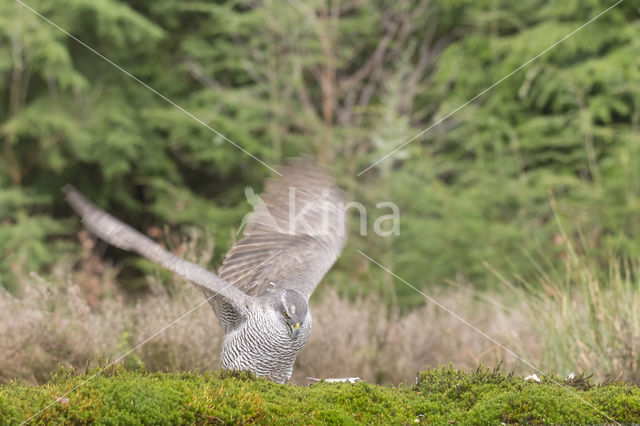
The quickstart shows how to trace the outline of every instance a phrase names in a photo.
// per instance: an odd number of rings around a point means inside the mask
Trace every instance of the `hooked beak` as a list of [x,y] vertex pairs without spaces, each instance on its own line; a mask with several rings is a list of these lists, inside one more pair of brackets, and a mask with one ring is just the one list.
[[290,331],[290,336],[293,340],[297,339],[300,329],[301,324],[298,321],[295,325],[291,325],[290,327],[291,333]]

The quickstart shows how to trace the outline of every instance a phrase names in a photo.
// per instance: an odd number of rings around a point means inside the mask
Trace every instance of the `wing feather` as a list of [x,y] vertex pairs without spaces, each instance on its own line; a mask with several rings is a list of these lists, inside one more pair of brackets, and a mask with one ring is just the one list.
[[[305,158],[290,161],[289,165],[280,169],[282,176],[267,181],[264,195],[254,205],[255,211],[249,216],[243,237],[227,254],[219,271],[221,277],[249,295],[260,296],[282,289],[294,289],[309,298],[317,285],[339,256],[346,241],[346,230],[344,214],[344,193],[334,183],[325,170]],[[267,257],[277,252],[281,253],[272,262],[261,264]]]
[[94,205],[71,185],[66,185],[63,189],[67,201],[78,214],[82,217],[82,221],[90,231],[108,243],[124,250],[133,251],[166,268],[178,274],[196,286],[208,297],[213,295],[222,297],[236,309],[242,309],[248,299],[247,295],[217,275],[195,264],[185,260],[171,253],[144,235]]

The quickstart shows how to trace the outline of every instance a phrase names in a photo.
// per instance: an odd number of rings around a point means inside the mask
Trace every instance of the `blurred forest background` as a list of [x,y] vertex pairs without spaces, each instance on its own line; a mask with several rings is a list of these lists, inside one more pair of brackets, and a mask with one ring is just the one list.
[[[314,318],[356,309],[360,315],[384,309],[388,328],[360,330],[367,338],[357,356],[343,357],[340,368],[301,356],[301,373],[359,375],[361,359],[370,380],[393,381],[408,377],[427,364],[452,361],[469,366],[503,360],[506,355],[446,314],[435,313],[422,296],[356,253],[358,248],[428,294],[441,295],[453,310],[543,368],[562,374],[580,371],[640,377],[640,95],[640,8],[634,1],[623,2],[380,164],[357,177],[358,173],[612,5],[612,0],[527,1],[487,0],[316,0],[312,1],[30,0],[28,5],[271,166],[306,152],[328,166],[351,198],[368,207],[367,236],[362,236],[354,213],[349,244],[319,293]],[[79,364],[122,353],[146,336],[132,325],[141,320],[140,306],[162,306],[167,323],[190,308],[176,279],[145,261],[92,240],[62,198],[59,187],[71,182],[99,205],[179,253],[215,270],[233,241],[243,215],[250,210],[243,193],[247,185],[259,192],[270,170],[16,2],[0,3],[0,263],[2,359],[0,381],[17,376],[38,381],[59,362]],[[216,367],[216,347],[202,349],[202,362],[179,360],[169,340],[153,355],[138,354],[136,360],[155,369]],[[375,218],[390,211],[375,208],[378,201],[394,201],[401,211],[400,236],[380,237],[372,231]],[[429,334],[418,348],[414,335],[393,344],[409,358],[388,352],[390,334],[399,339],[398,323]],[[328,348],[341,332],[335,330],[313,344]],[[101,328],[100,343],[85,338]],[[179,343],[193,353],[196,340]],[[82,308],[68,308],[73,298]]]

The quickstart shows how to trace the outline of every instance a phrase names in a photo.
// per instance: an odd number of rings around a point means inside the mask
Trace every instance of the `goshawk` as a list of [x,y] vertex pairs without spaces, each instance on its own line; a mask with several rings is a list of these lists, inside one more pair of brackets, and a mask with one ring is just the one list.
[[309,298],[317,285],[339,256],[346,241],[346,231],[344,215],[344,195],[324,170],[307,159],[299,159],[280,169],[281,177],[267,180],[263,197],[253,202],[255,211],[248,217],[243,237],[227,254],[217,275],[199,266],[174,255],[147,237],[95,206],[69,184],[63,188],[68,202],[82,218],[86,227],[103,240],[121,249],[133,251],[178,274],[196,286],[208,300],[217,316],[225,335],[222,347],[221,362],[224,369],[248,370],[282,384],[290,378],[296,357],[310,336],[312,320],[308,305]]

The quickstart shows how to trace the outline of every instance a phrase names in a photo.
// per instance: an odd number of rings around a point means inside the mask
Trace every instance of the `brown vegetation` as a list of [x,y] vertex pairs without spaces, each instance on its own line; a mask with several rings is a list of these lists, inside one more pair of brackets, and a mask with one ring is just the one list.
[[[417,372],[429,367],[451,363],[461,369],[474,369],[480,364],[491,366],[502,363],[505,368],[524,375],[536,372],[530,365],[561,375],[587,373],[599,379],[619,375],[632,380],[638,380],[637,354],[640,349],[639,302],[640,286],[629,269],[616,268],[606,285],[596,279],[584,268],[585,282],[566,285],[543,279],[539,290],[478,291],[467,285],[455,285],[428,293],[439,303],[465,320],[457,318],[431,301],[403,315],[375,296],[350,300],[337,295],[330,282],[310,301],[314,320],[312,337],[295,363],[293,383],[308,383],[306,377],[333,377],[356,376],[375,383],[413,382]],[[59,266],[48,279],[32,274],[24,279],[19,297],[0,289],[0,383],[17,378],[33,383],[42,382],[61,364],[82,369],[117,359],[135,348],[122,362],[129,368],[145,368],[152,371],[200,371],[218,369],[222,334],[214,314],[197,291],[186,283],[177,281],[167,291],[155,274],[147,277],[151,291],[143,296],[134,297],[121,290],[114,280],[115,269],[85,258],[79,270]],[[186,251],[195,252],[195,244]],[[529,363],[516,359],[514,353]]]
[[[101,294],[108,294],[96,305],[93,291],[88,298],[76,281],[88,273],[82,269],[74,275],[65,271],[66,278],[45,279],[33,274],[18,298],[2,290],[0,297],[0,381],[5,382],[16,377],[32,382],[43,382],[59,363],[82,369],[103,360],[117,359],[161,330],[167,328],[132,352],[124,361],[129,368],[141,365],[152,371],[208,370],[219,368],[219,354],[222,335],[215,316],[199,293],[185,283],[170,294],[153,277],[149,277],[151,292],[134,303],[108,279],[103,279]],[[314,323],[312,337],[297,361],[292,381],[305,384],[307,376],[320,377],[357,376],[373,382],[392,383],[414,380],[416,372],[431,366],[452,363],[461,368],[474,368],[480,363],[492,365],[504,360],[507,366],[517,366],[514,359],[485,337],[430,302],[403,317],[376,297],[348,301],[332,291],[326,291],[311,302]],[[524,320],[515,315],[508,317],[498,309],[480,305],[469,288],[453,288],[436,296],[440,303],[464,316],[472,324],[508,346],[514,337],[528,333]],[[114,275],[106,268],[105,276]]]

